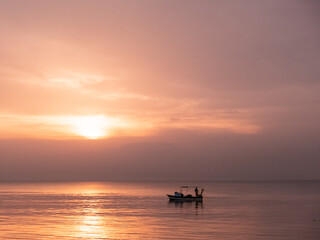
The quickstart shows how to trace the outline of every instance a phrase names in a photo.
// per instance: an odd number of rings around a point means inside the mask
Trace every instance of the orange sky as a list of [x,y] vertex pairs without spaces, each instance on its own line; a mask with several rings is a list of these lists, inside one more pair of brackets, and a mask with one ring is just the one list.
[[0,140],[19,139],[75,140],[144,137],[147,142],[150,137],[160,136],[170,129],[212,134],[224,132],[228,134],[261,136],[275,134],[281,137],[309,133],[319,133],[319,93],[320,59],[319,4],[311,1],[261,1],[253,2],[248,0],[231,2],[227,1],[122,1],[81,0],[77,1],[43,1],[39,0],[17,1],[1,0],[0,5]]

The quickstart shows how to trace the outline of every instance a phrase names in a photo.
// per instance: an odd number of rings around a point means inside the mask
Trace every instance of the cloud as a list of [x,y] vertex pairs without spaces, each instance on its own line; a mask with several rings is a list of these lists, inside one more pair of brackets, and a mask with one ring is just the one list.
[[[254,174],[257,167],[256,177],[263,173],[259,163],[275,172],[278,177],[281,171],[269,165],[279,163],[283,169],[294,158],[296,166],[288,176],[297,177],[303,161],[303,149],[294,156],[297,145],[292,144],[293,139],[302,139],[306,142],[299,142],[304,149],[319,142],[316,137],[320,131],[319,95],[320,57],[319,4],[315,1],[277,0],[263,1],[200,1],[140,1],[135,3],[128,1],[45,1],[31,0],[27,2],[13,0],[0,2],[0,125],[1,138],[30,137],[64,139],[75,136],[66,127],[69,117],[101,116],[129,123],[130,127],[118,125],[116,133],[128,141],[134,136],[144,136],[144,142],[152,151],[145,150],[142,146],[129,147],[134,158],[142,167],[154,153],[160,154],[152,168],[156,169],[161,166],[161,157],[183,163],[183,157],[190,168],[194,167],[190,156],[201,158],[201,167],[197,168],[195,176],[200,176],[201,169],[211,166],[220,170],[205,172],[206,177],[228,168],[232,176],[244,176],[239,173]],[[198,136],[195,148],[189,152],[192,141],[183,141],[186,134],[191,132]],[[229,154],[233,149],[245,159],[243,165],[237,162],[236,154],[229,158]],[[129,156],[121,153],[127,149],[123,146],[116,157],[124,163]],[[230,149],[218,144],[220,140],[227,145],[223,136],[232,139]],[[216,152],[221,164],[211,165],[210,161],[215,157]],[[232,170],[233,164],[238,168],[250,168],[253,163],[252,171]],[[312,162],[320,154],[312,149],[313,155],[308,155]],[[211,151],[210,140],[221,147]],[[178,133],[177,142],[172,143],[175,138],[170,132]],[[69,158],[73,153],[61,148]],[[145,167],[139,172],[149,174]],[[162,140],[153,145],[154,138]],[[177,146],[179,140],[186,144]],[[162,169],[170,172],[170,166]],[[95,163],[100,166],[110,166],[100,163]],[[288,147],[281,150],[281,144]],[[123,173],[131,173],[127,169]],[[227,171],[220,175],[226,176]]]
[[[0,140],[0,180],[42,180],[46,181],[55,180],[63,181],[68,180],[86,181],[109,180],[183,180],[264,180],[317,179],[319,166],[318,156],[319,152],[317,141],[318,136],[306,134],[301,138],[295,138],[291,136],[277,135],[245,135],[222,131],[218,133],[202,132],[196,131],[167,129],[156,136],[123,138],[114,138],[106,140],[86,141],[45,141],[20,139],[12,140]],[[308,137],[312,142],[304,141]]]

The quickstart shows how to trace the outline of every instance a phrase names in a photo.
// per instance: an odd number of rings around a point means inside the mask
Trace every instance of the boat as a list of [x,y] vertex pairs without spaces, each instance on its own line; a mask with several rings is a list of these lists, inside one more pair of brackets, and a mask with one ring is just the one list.
[[[181,186],[180,188],[180,192],[175,192],[174,195],[167,194],[167,197],[168,195],[170,201],[194,201],[201,202],[203,199],[203,193],[204,189],[205,188],[201,187],[201,193],[199,193],[198,186]],[[189,188],[194,189],[195,193],[195,195],[189,194],[188,193]],[[187,193],[184,193],[185,192]]]

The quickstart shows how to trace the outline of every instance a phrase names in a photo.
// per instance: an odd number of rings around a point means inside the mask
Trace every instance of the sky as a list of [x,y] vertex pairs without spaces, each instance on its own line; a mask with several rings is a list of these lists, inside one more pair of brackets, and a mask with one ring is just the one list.
[[47,1],[39,0],[0,0],[0,181],[25,181],[182,180],[280,180],[319,179],[320,155],[320,2],[309,0],[218,0],[212,1],[168,0],[140,1],[64,0]]

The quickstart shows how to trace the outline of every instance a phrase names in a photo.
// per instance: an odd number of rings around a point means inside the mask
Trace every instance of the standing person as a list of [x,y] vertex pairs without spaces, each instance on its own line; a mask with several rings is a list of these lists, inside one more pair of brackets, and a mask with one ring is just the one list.
[[204,188],[202,188],[200,195],[202,198],[202,193],[203,195]]
[[196,186],[195,191],[196,197],[198,197],[198,188]]

